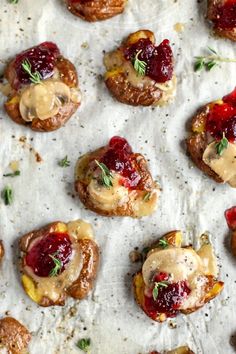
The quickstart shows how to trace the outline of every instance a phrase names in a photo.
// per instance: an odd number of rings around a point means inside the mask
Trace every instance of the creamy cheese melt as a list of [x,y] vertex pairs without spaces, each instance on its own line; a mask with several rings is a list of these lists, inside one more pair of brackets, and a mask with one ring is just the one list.
[[204,152],[203,157],[203,161],[221,178],[224,182],[228,182],[232,187],[236,187],[236,144],[228,143],[228,148],[224,149],[221,156],[217,154],[216,145],[215,141],[208,145]]

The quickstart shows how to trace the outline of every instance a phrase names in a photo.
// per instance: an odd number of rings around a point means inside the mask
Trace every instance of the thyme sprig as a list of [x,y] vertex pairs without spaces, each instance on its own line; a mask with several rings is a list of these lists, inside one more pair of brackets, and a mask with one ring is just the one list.
[[38,71],[32,72],[32,67],[30,62],[27,58],[21,63],[22,67],[25,71],[25,72],[29,74],[30,79],[32,83],[37,84],[41,83],[41,79],[42,79],[41,75]]
[[20,1],[18,0],[10,0],[8,1],[12,4],[16,4]]
[[13,201],[13,189],[12,191],[11,187],[7,186],[2,190],[1,196],[4,201],[5,205],[11,205]]
[[168,244],[167,240],[163,239],[160,239],[159,242],[159,246],[163,248],[163,249],[167,248],[169,244]]
[[156,301],[158,297],[159,289],[164,287],[164,288],[168,287],[169,283],[168,281],[163,281],[159,282],[155,282],[154,285],[153,292],[152,290],[153,299]]
[[3,174],[3,177],[12,177],[19,176],[20,175],[20,171],[18,170],[17,170],[12,173]]
[[78,348],[82,350],[86,353],[90,353],[90,350],[91,342],[90,338],[83,338],[79,340],[76,345]]
[[143,50],[139,50],[135,56],[133,60],[133,65],[136,72],[138,76],[145,76],[147,64],[145,61],[141,60],[138,58],[140,54],[142,51]]
[[59,259],[55,256],[58,256],[58,252],[56,252],[53,254],[48,256],[53,260],[54,264],[54,266],[51,270],[49,274],[49,277],[54,277],[59,275],[60,270],[61,270],[63,265],[60,259]]
[[195,58],[196,60],[194,64],[194,70],[196,71],[200,71],[204,68],[209,71],[214,67],[218,65],[220,61],[221,62],[236,62],[236,58],[227,58],[223,57],[219,54],[213,48],[209,47],[207,47],[208,51],[209,51],[209,55],[205,56],[196,56]]
[[223,136],[221,140],[217,143],[216,144],[216,150],[218,155],[221,156],[222,156],[223,153],[226,148],[227,150],[228,144],[228,140],[225,136],[225,133],[223,133]]
[[111,172],[107,166],[104,163],[98,162],[96,159],[95,162],[97,164],[101,171],[101,181],[102,185],[109,189],[113,186],[112,180],[113,176]]
[[58,162],[58,165],[61,167],[69,167],[70,165],[70,161],[68,160],[68,156],[66,155],[63,159]]

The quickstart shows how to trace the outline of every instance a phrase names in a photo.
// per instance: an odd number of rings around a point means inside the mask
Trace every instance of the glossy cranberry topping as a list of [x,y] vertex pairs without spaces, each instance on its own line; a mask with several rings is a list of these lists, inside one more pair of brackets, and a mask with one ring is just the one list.
[[223,104],[214,104],[209,113],[208,114],[206,124],[206,129],[214,138],[218,140],[222,139],[223,134],[224,132],[226,137],[230,142],[234,142],[236,139],[236,88],[232,93],[224,97],[223,98]]
[[14,88],[18,89],[21,84],[27,84],[31,83],[29,74],[23,69],[22,65],[23,61],[27,59],[31,65],[31,69],[32,73],[38,71],[43,79],[47,79],[53,75],[55,63],[56,58],[58,57],[60,53],[58,48],[55,43],[49,42],[44,42],[37,46],[31,48],[17,55],[14,61],[14,68],[16,72],[16,78],[14,82]]
[[236,230],[236,206],[235,206],[231,207],[232,208],[226,210],[225,213],[225,217],[228,225],[230,229],[235,230]]
[[156,300],[154,300],[153,296],[145,296],[145,308],[150,317],[154,319],[161,313],[165,313],[169,317],[174,317],[179,313],[179,308],[183,302],[191,292],[190,288],[188,286],[186,281],[180,281],[176,283],[171,283],[166,287],[160,287],[158,290],[158,296]]
[[217,8],[216,15],[217,18],[214,20],[215,26],[216,27],[227,30],[228,29],[232,29],[236,28],[236,1],[234,0],[228,0],[224,5]]
[[38,276],[42,277],[46,277],[50,276],[51,272],[55,267],[55,263],[52,257],[54,257],[60,261],[61,265],[60,269],[58,269],[57,275],[61,274],[65,269],[66,264],[70,261],[70,259],[72,252],[71,243],[68,235],[63,233],[50,233],[33,246],[27,254],[25,258],[27,265],[33,269],[34,273]]
[[128,47],[127,46],[124,50],[125,59],[133,61],[137,53],[141,51],[138,56],[139,60],[146,62],[147,66],[146,67],[146,75],[157,82],[162,83],[166,82],[172,78],[174,68],[173,65],[173,55],[172,50],[169,43],[169,40],[165,39],[160,45],[156,46],[148,39],[140,39],[140,40]]
[[108,149],[104,155],[101,160],[110,170],[118,173],[124,177],[121,183],[126,187],[132,189],[136,188],[141,178],[135,167],[135,159],[134,161],[132,150],[126,139],[118,136],[114,136],[109,142]]

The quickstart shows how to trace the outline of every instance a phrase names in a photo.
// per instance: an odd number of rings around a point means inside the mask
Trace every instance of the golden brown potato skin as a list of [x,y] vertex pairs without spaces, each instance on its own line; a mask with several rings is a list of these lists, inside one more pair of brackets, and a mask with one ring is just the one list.
[[83,3],[83,1],[75,3],[69,0],[65,0],[67,5],[68,10],[75,15],[87,21],[91,22],[105,20],[115,16],[122,13],[124,10],[127,0],[88,0]]
[[[107,72],[105,76],[105,83],[107,87],[111,93],[119,102],[130,105],[135,106],[144,106],[157,105],[159,100],[163,97],[163,91],[159,88],[155,86],[155,82],[153,81],[152,85],[148,85],[147,87],[142,87],[142,88],[134,86],[127,78],[126,70],[121,70],[122,65],[121,67],[117,68],[118,70],[113,70],[106,67]],[[130,34],[126,40],[122,43],[121,47],[114,51],[113,53],[118,53],[123,56],[123,54],[120,54],[122,47],[133,43],[141,38],[145,38],[149,39],[153,43],[155,43],[155,37],[153,32],[148,30],[141,30],[134,33]],[[105,59],[104,61],[105,65],[106,65]]]
[[31,339],[31,335],[27,329],[20,323],[15,319],[10,317],[6,317],[0,320],[0,348],[5,347],[8,351],[9,353],[14,354],[20,354],[25,350],[26,350]]
[[[183,310],[180,309],[180,312],[187,315],[196,311],[218,295],[223,289],[224,283],[216,280],[213,276],[209,275],[205,277],[209,280],[207,281],[205,288],[205,295],[198,304],[195,305],[195,307]],[[134,296],[137,303],[146,314],[149,317],[157,322],[164,322],[167,318],[166,314],[164,313],[159,314],[155,319],[151,317],[149,313],[145,307],[144,295],[145,285],[142,274],[142,269],[134,275],[133,280],[133,284]],[[161,238],[167,241],[170,246],[177,247],[181,247],[182,237],[180,231],[175,230],[166,234]],[[157,247],[159,240],[158,238],[151,246],[149,250],[151,250]]]
[[[69,102],[69,103],[61,107],[59,111],[56,115],[45,120],[35,119],[31,122],[26,122],[21,116],[19,109],[19,95],[17,91],[13,91],[13,94],[9,97],[4,106],[5,106],[6,111],[10,117],[15,123],[27,126],[29,126],[32,130],[42,132],[49,132],[58,129],[65,124],[79,107],[80,103]],[[57,58],[55,66],[59,72],[59,76],[63,83],[67,84],[70,88],[74,88],[78,87],[78,79],[76,70],[73,64],[67,59],[61,56]],[[11,85],[14,80],[15,74],[15,70],[13,69],[14,61],[13,59],[8,65],[6,69],[4,74],[10,85]]]
[[192,132],[190,136],[186,139],[187,150],[192,160],[200,170],[201,170],[207,175],[214,180],[219,183],[223,183],[223,181],[209,166],[205,164],[202,158],[205,150],[208,144],[207,139],[207,134],[202,127],[204,127],[209,109],[209,105],[206,105],[198,111],[196,115],[192,118]]
[[[126,203],[114,210],[106,211],[96,206],[90,198],[87,189],[88,185],[86,181],[80,180],[75,180],[75,189],[78,194],[81,201],[88,209],[102,216],[128,216],[135,217],[131,202]],[[141,181],[139,187],[145,190],[150,191],[156,187],[155,183],[152,178],[150,171],[149,171],[146,159],[140,154],[133,154],[137,162],[137,167],[138,171],[141,176]],[[95,159],[99,160],[106,150],[106,147],[103,147],[95,151],[90,154],[90,161],[95,160]]]
[[[217,20],[217,8],[220,6],[224,5],[227,1],[228,0],[208,0],[208,5],[207,18],[214,23],[215,20]],[[233,41],[236,41],[236,28],[230,29],[223,29],[215,25],[213,29],[215,34],[221,37],[224,37],[229,39]]]
[[4,256],[5,252],[2,240],[0,240],[0,264],[2,260],[2,259]]
[[[86,297],[90,291],[93,287],[97,274],[99,263],[99,248],[95,241],[87,238],[79,239],[77,243],[81,246],[83,262],[82,268],[79,276],[77,280],[72,283],[70,287],[66,289],[61,294],[60,298],[55,302],[48,298],[44,297],[40,301],[39,305],[44,307],[53,306],[63,306],[67,297],[70,296],[76,299],[80,300]],[[19,241],[19,247],[21,252],[23,252],[23,256],[21,260],[21,270],[23,273],[24,267],[24,257],[28,250],[31,242],[37,238],[42,237],[55,230],[56,226],[61,221],[57,221],[47,225],[39,230],[35,230],[21,237]]]

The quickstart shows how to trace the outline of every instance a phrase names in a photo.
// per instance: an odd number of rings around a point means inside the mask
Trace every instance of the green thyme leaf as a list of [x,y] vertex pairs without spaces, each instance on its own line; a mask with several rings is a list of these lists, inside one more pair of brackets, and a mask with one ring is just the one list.
[[58,276],[61,269],[63,265],[62,264],[61,260],[56,257],[58,254],[58,252],[55,253],[51,255],[48,256],[53,260],[54,264],[54,266],[51,270],[49,274],[49,277],[53,277]]
[[8,1],[12,4],[17,4],[19,0],[10,0]]
[[221,142],[216,143],[216,150],[218,155],[221,156],[222,156],[223,153],[226,148],[227,150],[228,144],[228,140],[225,136],[225,133],[223,133],[223,136],[221,140],[219,141]]
[[134,60],[133,61],[133,65],[136,72],[138,76],[145,76],[147,64],[146,62],[139,59],[138,57],[142,51],[143,50],[139,50],[135,56]]
[[205,64],[205,65],[208,70],[210,70],[215,66],[217,65],[217,62],[213,60],[210,61]]
[[37,84],[41,83],[41,78],[42,80],[41,74],[37,71],[36,70],[33,74],[32,71],[32,67],[30,61],[27,59],[26,59],[21,63],[22,67],[25,71],[25,72],[29,74],[30,79],[32,83]]
[[159,246],[160,246],[165,249],[166,248],[167,248],[169,244],[168,243],[165,239],[160,239],[159,242]]
[[58,162],[58,165],[61,167],[69,167],[70,165],[70,161],[68,160],[68,156],[66,155],[63,159]]
[[158,297],[159,289],[162,287],[166,288],[167,286],[168,288],[169,282],[165,281],[161,281],[163,282],[155,282],[154,285],[153,292],[152,290],[153,299],[156,301]]
[[1,195],[3,200],[4,200],[5,205],[11,205],[13,201],[13,193],[12,189],[8,186],[6,186],[2,191]]
[[88,353],[90,349],[91,342],[90,338],[82,338],[84,339],[80,339],[77,343],[76,346],[80,349],[84,351],[86,353]]
[[111,172],[108,168],[104,163],[101,163],[96,160],[95,161],[96,165],[97,164],[101,171],[101,181],[102,185],[109,189],[113,186],[112,181],[113,176]]
[[197,71],[199,71],[203,69],[205,64],[204,62],[204,58],[203,57],[199,57],[196,61],[194,66],[194,70]]
[[18,170],[14,171],[13,173],[3,174],[3,177],[12,177],[19,176],[20,175],[20,171]]
[[151,194],[152,193],[149,192],[145,193],[145,194],[143,198],[143,201],[146,202],[148,202],[150,200]]

